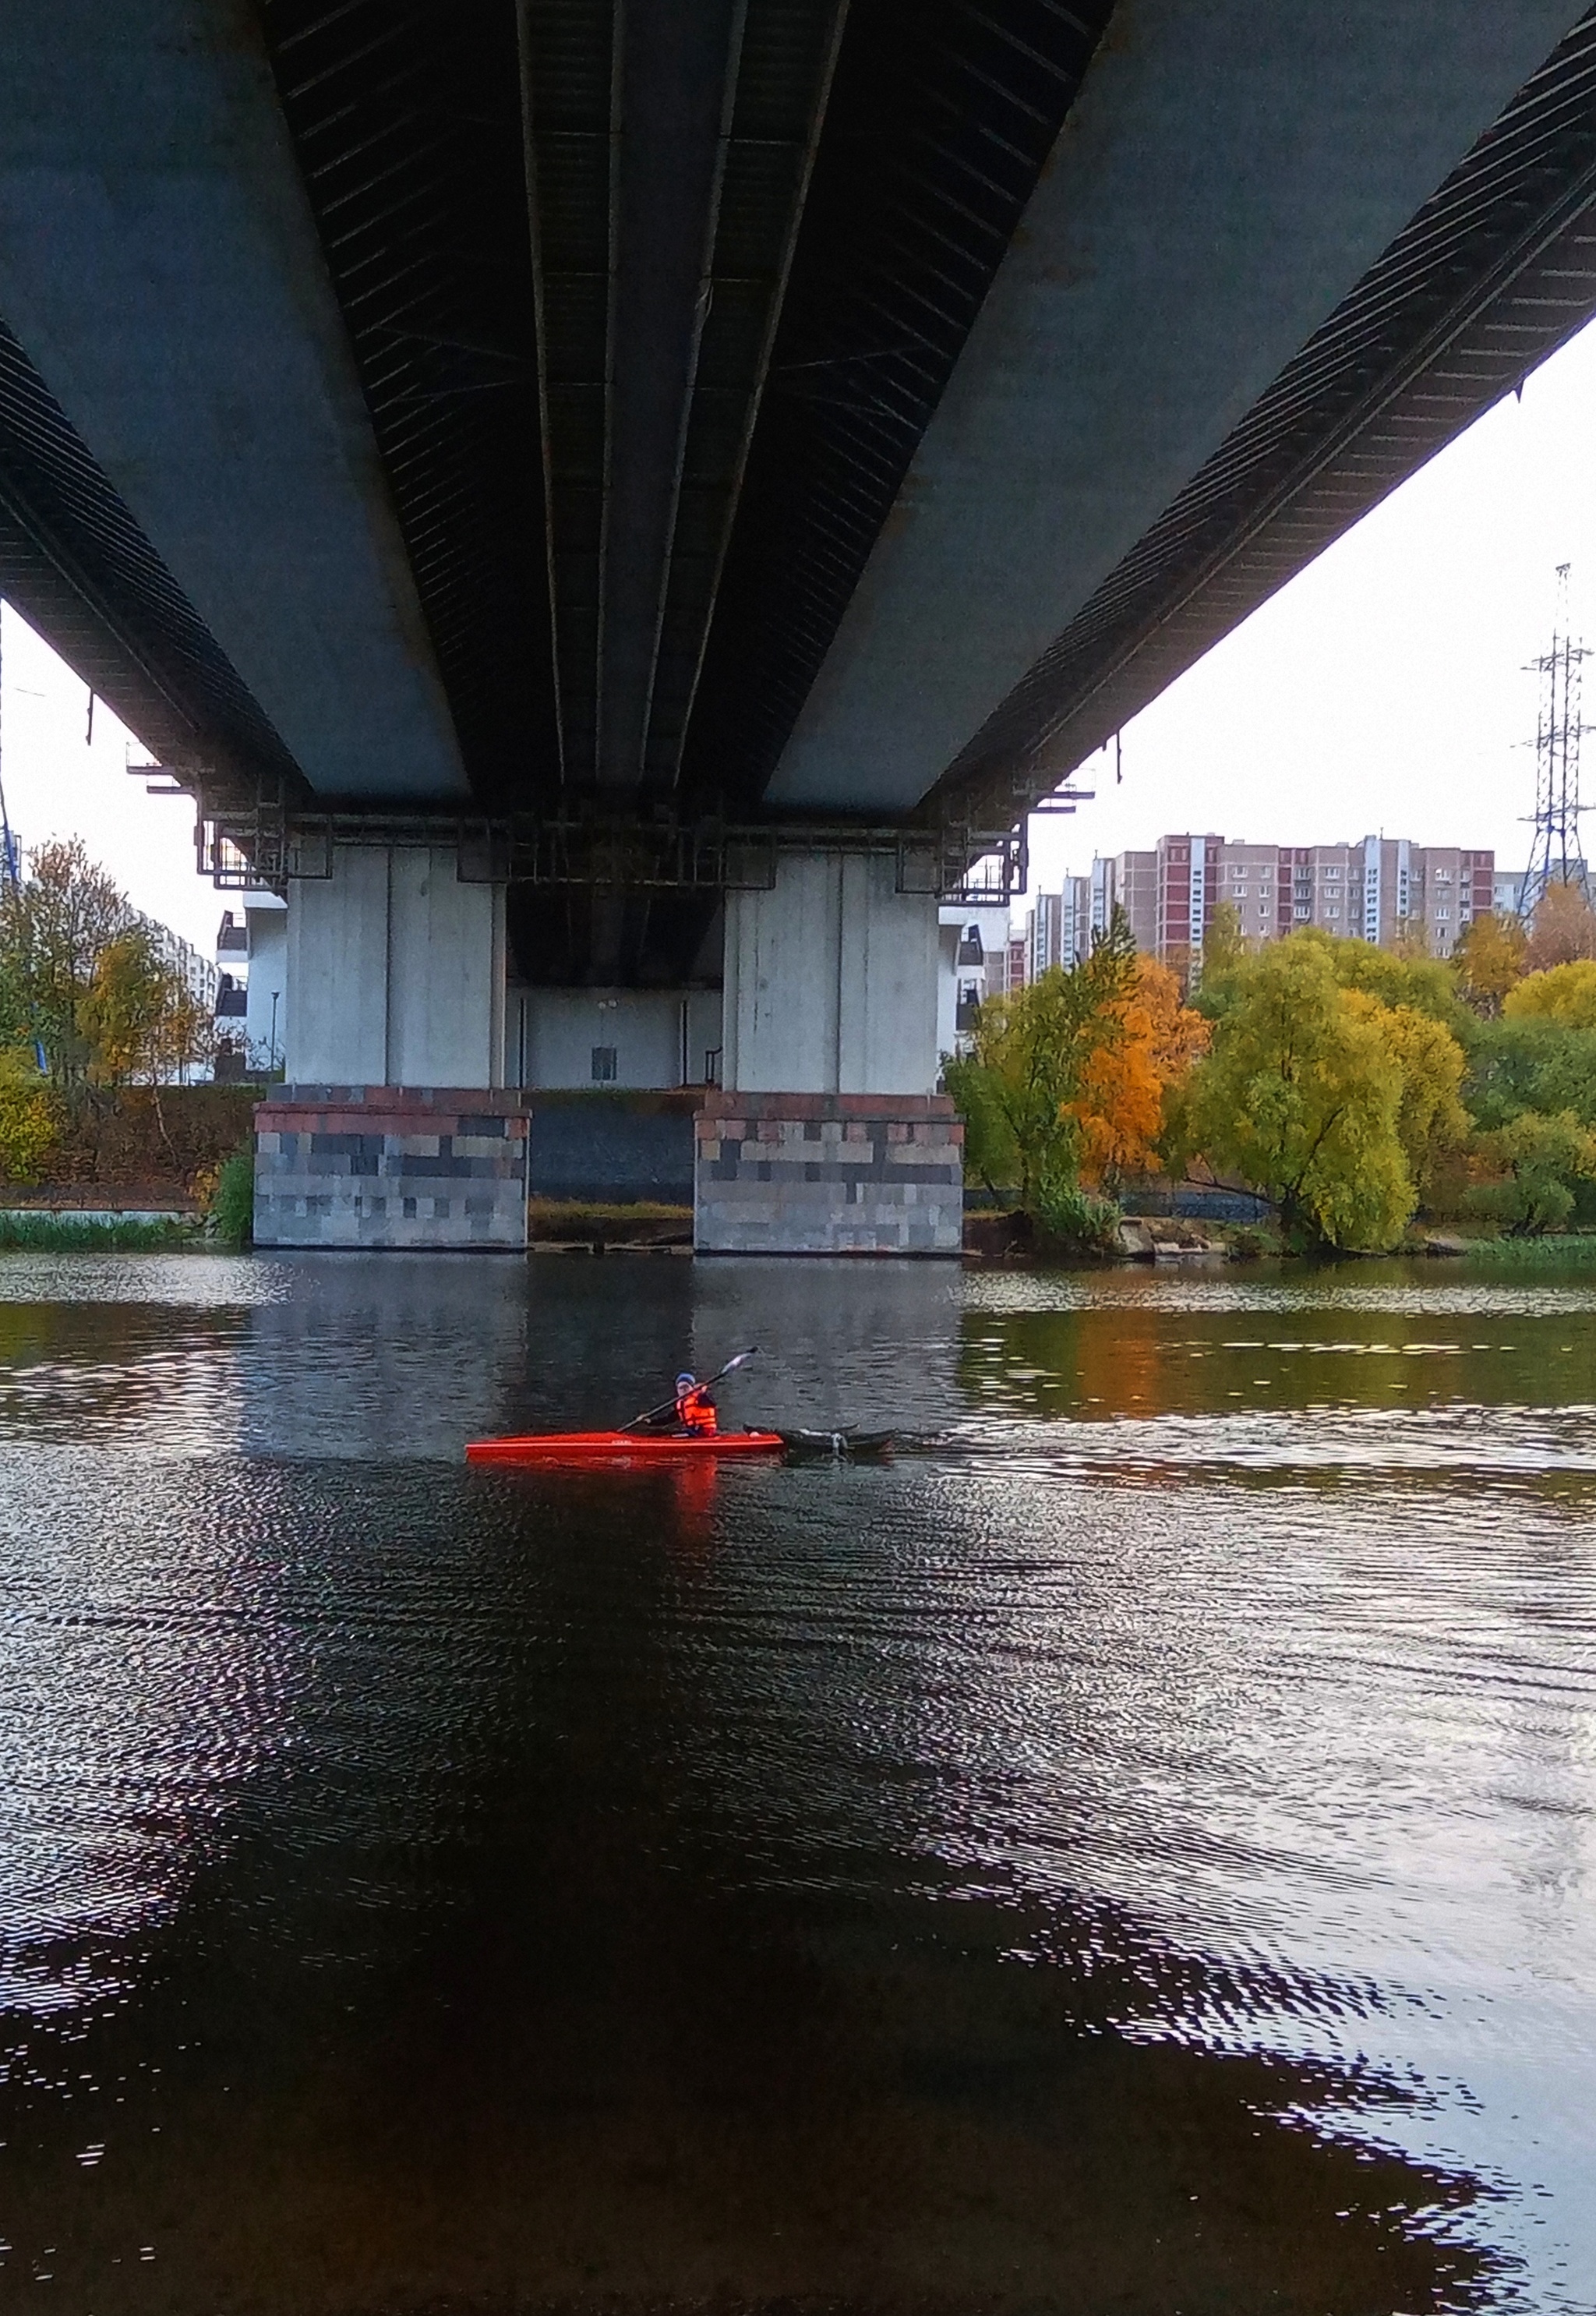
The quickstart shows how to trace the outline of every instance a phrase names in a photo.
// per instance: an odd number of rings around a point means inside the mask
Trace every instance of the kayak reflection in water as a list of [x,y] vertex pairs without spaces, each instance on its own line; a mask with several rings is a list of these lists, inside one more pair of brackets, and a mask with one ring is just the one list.
[[695,1436],[709,1436],[717,1433],[719,1427],[715,1403],[708,1383],[700,1385],[691,1372],[684,1371],[676,1377],[674,1412],[677,1428]]

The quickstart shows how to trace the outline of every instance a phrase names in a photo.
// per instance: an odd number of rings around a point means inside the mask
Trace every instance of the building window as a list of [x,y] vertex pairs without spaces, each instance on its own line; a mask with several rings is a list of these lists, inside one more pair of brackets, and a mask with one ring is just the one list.
[[617,1049],[612,1046],[595,1046],[591,1050],[591,1078],[594,1082],[614,1082],[617,1074]]

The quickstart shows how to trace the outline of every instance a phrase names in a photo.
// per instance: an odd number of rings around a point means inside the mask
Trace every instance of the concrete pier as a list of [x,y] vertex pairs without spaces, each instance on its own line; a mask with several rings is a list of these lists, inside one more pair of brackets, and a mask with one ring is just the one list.
[[773,889],[727,894],[724,958],[723,1085],[731,1091],[931,1094],[937,1082],[938,904],[934,895],[898,892],[891,856],[818,849],[813,853],[779,855]]
[[[779,855],[773,886],[726,895],[723,993],[535,992],[545,1075],[619,1083],[623,1047],[630,1067],[675,1079],[720,1037],[723,1086],[706,1090],[692,1143],[696,1243],[703,1252],[957,1255],[962,1243],[962,1130],[937,1087],[939,925],[935,894],[901,890],[893,857],[840,846]],[[461,878],[452,845],[350,844],[332,847],[328,877],[292,879],[288,915],[287,1084],[256,1117],[256,1238],[262,1245],[434,1248],[526,1245],[530,1092],[506,1085],[507,1045],[525,1045],[525,999],[518,993],[519,1038],[507,1038],[504,889]],[[561,1189],[579,1197],[582,1188],[568,1164]]]
[[330,877],[293,878],[289,885],[286,1075],[289,1082],[499,1088],[504,1078],[506,952],[503,886],[462,880],[455,846],[340,843],[332,847]]
[[729,894],[726,909],[723,1091],[706,1099],[696,1127],[695,1245],[703,1252],[957,1256],[962,1228],[962,1127],[937,1087],[938,904],[933,894],[900,891],[891,857],[839,850],[780,857],[773,890]]
[[254,1239],[265,1247],[523,1248],[527,1241],[528,1134],[521,1095],[504,1092],[506,948],[503,886],[462,880],[453,845],[334,844],[327,877],[291,879],[288,921],[287,1084],[256,1112]]

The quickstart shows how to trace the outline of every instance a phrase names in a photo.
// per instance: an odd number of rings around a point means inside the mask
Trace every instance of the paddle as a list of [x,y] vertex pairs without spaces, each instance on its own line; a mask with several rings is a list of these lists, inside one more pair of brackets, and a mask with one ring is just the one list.
[[[758,1354],[758,1347],[754,1346],[737,1353],[714,1375],[706,1379],[697,1388],[707,1390]],[[670,1397],[640,1414],[620,1428],[621,1431],[629,1431],[657,1420],[674,1409],[677,1403],[674,1393]]]

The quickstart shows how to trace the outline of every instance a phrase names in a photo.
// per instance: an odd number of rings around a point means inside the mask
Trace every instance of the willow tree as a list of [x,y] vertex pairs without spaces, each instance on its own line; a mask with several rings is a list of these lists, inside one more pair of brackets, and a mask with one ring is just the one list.
[[1411,1096],[1402,1043],[1435,1057],[1427,1040],[1394,1038],[1388,1009],[1369,993],[1350,991],[1338,980],[1329,944],[1294,939],[1268,947],[1235,971],[1228,1006],[1214,1027],[1211,1050],[1193,1071],[1184,1126],[1188,1141],[1218,1170],[1252,1183],[1273,1202],[1289,1237],[1308,1247],[1373,1251],[1396,1244],[1415,1206],[1416,1191],[1403,1135],[1405,1099]]

